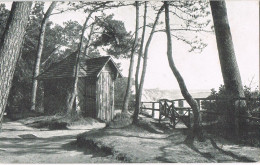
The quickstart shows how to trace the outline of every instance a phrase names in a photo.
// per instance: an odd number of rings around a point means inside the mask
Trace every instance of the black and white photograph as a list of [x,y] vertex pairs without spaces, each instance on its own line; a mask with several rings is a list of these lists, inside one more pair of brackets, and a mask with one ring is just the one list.
[[259,62],[259,18],[260,0],[202,0],[136,1],[132,0],[118,1],[71,0],[57,1],[16,1],[0,0],[0,164],[49,164],[158,163],[260,163],[260,100],[259,79],[260,75]]

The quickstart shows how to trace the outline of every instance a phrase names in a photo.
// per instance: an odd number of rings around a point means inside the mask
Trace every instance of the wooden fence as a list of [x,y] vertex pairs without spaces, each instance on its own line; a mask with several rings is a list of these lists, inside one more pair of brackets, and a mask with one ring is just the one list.
[[[260,98],[231,98],[233,99],[227,98],[216,99],[202,98],[195,98],[198,104],[200,112],[200,117],[209,115],[216,116],[221,116],[225,113],[216,111],[217,107],[222,104],[228,108],[233,107],[235,108],[234,113],[235,118],[238,119],[244,118],[251,122],[258,124],[260,124]],[[191,127],[192,115],[193,115],[192,110],[188,104],[186,103],[185,99],[176,99],[174,100],[162,99],[157,102],[141,102],[140,113],[150,117],[155,118],[155,113],[158,112],[159,114],[159,124],[163,118],[170,118],[170,123],[174,128],[181,120],[187,127]],[[243,103],[245,108],[252,113],[248,116],[242,115],[239,112],[242,110],[240,108]],[[254,111],[255,108],[255,113]]]
[[[154,118],[155,116],[155,112],[160,112],[160,110],[156,105],[158,104],[159,106],[159,102],[141,102],[140,113],[149,117],[150,117]],[[151,116],[149,113],[145,113],[145,111],[146,111],[148,110],[152,111]]]

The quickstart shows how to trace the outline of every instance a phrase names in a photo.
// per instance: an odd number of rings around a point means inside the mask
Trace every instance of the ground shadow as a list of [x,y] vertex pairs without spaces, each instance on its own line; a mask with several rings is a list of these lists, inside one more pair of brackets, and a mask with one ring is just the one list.
[[92,155],[92,158],[97,157],[106,157],[110,155],[112,155],[112,153],[111,152],[99,149],[98,148],[93,146],[94,145],[85,144],[87,143],[82,143],[78,141],[74,140],[76,141],[73,141],[69,143],[62,145],[62,147],[63,149],[68,151],[72,151],[76,150],[77,151],[82,152],[86,155]]
[[170,147],[168,146],[163,146],[158,149],[162,152],[162,155],[157,157],[156,158],[157,161],[160,161],[164,163],[177,163],[179,162],[174,162],[169,160],[165,157],[167,157],[167,152],[165,151],[167,147]]
[[211,142],[212,146],[222,153],[230,156],[233,158],[238,160],[242,162],[255,162],[255,161],[248,158],[244,156],[241,156],[237,155],[230,151],[226,151],[221,148],[217,146],[216,142],[211,138],[209,138]]
[[[248,158],[244,156],[241,156],[237,155],[230,151],[226,151],[217,146],[216,142],[211,138],[207,138],[210,140],[212,146],[223,154],[226,155],[227,155],[240,162],[255,162],[255,161]],[[183,144],[184,144],[191,149],[197,153],[198,153],[202,156],[209,160],[215,158],[211,153],[207,152],[203,152],[199,151],[199,149],[194,146],[193,142],[183,142]]]
[[184,142],[183,144],[184,144],[191,149],[205,158],[209,160],[216,158],[212,155],[210,155],[212,154],[208,152],[204,152],[198,151],[200,150],[196,148],[193,143],[188,143]]
[[55,136],[56,137],[44,138],[40,138],[36,136],[32,136],[31,134],[22,134],[18,136],[21,138],[0,138],[0,143],[1,141],[0,148],[1,148],[0,152],[7,152],[11,154],[17,155],[36,154],[34,153],[43,154],[56,154],[60,152],[61,151],[78,151],[83,153],[86,155],[92,155],[92,157],[105,157],[112,154],[110,153],[112,152],[106,152],[102,150],[97,149],[92,146],[80,143],[79,144],[76,140],[72,141],[74,138],[75,140],[75,135]]
[[61,150],[60,146],[62,143],[66,143],[66,141],[70,141],[76,137],[72,135],[58,136],[47,138],[40,138],[36,136],[32,136],[29,134],[22,134],[18,136],[21,138],[0,138],[0,143],[1,141],[0,147],[5,149],[7,152],[19,155],[24,155],[30,153],[39,153],[50,154],[54,154],[58,152]]

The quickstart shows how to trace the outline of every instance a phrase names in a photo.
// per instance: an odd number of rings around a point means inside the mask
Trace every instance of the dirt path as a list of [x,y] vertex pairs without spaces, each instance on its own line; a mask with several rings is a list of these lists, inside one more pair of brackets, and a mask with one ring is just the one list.
[[104,127],[104,124],[95,125],[94,127],[77,128],[66,130],[43,130],[31,128],[24,125],[18,122],[7,122],[3,124],[3,129],[0,133],[0,163],[92,163],[96,162],[101,163],[110,162],[118,162],[117,160],[113,159],[111,155],[108,155],[103,152],[95,152],[89,149],[89,151],[86,146],[79,146],[75,144],[76,140],[76,135],[87,131],[96,128],[100,128]]

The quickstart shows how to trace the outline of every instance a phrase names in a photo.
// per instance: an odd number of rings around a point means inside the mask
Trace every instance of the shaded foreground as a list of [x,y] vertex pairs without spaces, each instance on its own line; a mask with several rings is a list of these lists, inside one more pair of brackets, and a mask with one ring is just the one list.
[[94,128],[101,128],[105,126],[104,124],[101,124],[94,126],[81,127],[81,129],[54,130],[40,129],[31,128],[24,125],[18,122],[7,122],[3,124],[3,129],[0,135],[0,163],[92,163],[119,162],[110,155],[104,152],[94,150],[86,146],[82,145],[77,145],[75,140],[77,134],[88,131]]
[[118,160],[121,160],[127,162],[160,162],[193,163],[226,162],[255,162],[259,161],[259,157],[260,149],[255,147],[251,147],[234,144],[218,137],[214,137],[214,141],[209,139],[205,142],[194,141],[194,145],[186,144],[184,142],[187,133],[187,129],[170,129],[158,124],[150,119],[143,117],[141,122],[136,126],[131,125],[123,128],[117,129],[106,128],[98,130],[93,130],[82,134],[78,136],[77,141],[82,144],[84,143],[90,146],[94,146],[111,154]]
[[39,121],[40,119],[45,120],[45,118],[28,118],[19,122],[4,122],[3,129],[0,135],[0,163],[105,163],[128,162],[171,162],[186,163],[191,162],[195,163],[208,162],[254,162],[259,161],[259,157],[260,149],[255,147],[251,147],[239,145],[229,142],[218,137],[213,137],[214,141],[209,140],[202,142],[195,141],[194,145],[186,144],[184,142],[187,132],[185,128],[170,129],[167,125],[160,125],[152,119],[142,116],[142,120],[136,125],[132,125],[122,128],[105,128],[105,123],[93,123],[95,124],[69,126],[66,130],[52,130],[45,128],[38,129],[26,126],[23,124],[30,125],[35,126],[35,120]]

